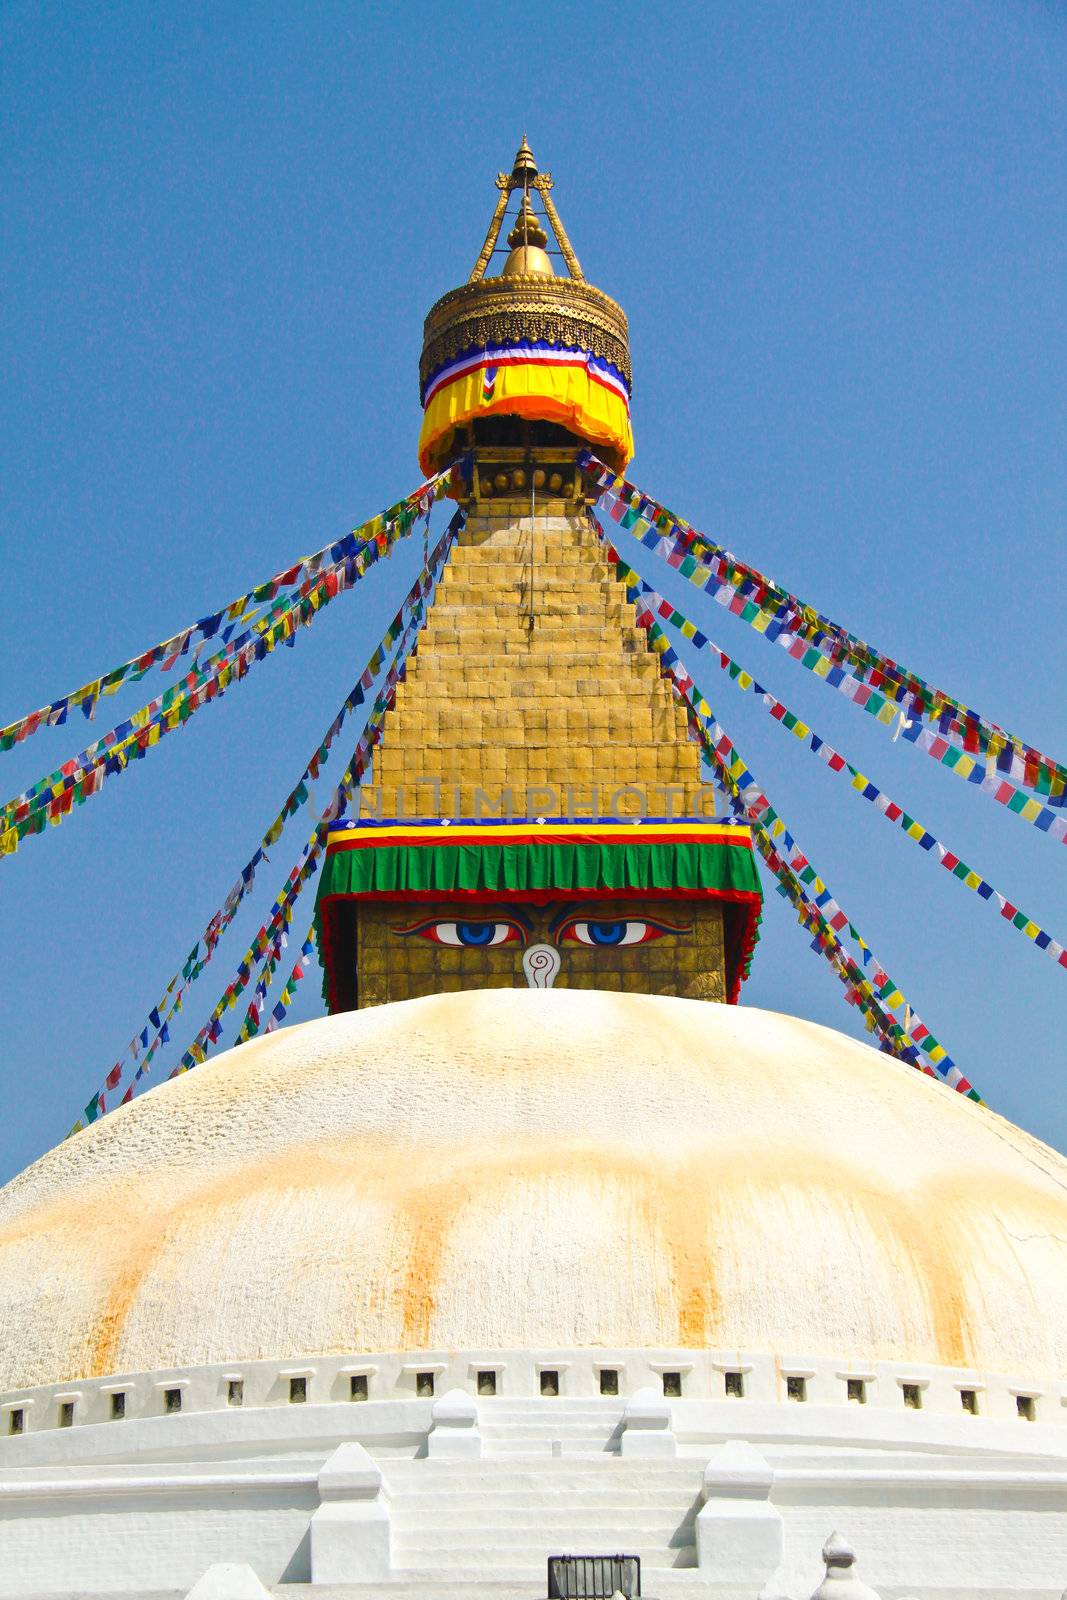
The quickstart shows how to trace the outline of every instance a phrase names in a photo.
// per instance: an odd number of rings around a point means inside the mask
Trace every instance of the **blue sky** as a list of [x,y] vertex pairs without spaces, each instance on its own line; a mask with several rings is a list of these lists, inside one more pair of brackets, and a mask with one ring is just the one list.
[[[632,326],[637,481],[753,563],[926,677],[1061,758],[1066,755],[1064,604],[1067,503],[1067,8],[1021,0],[913,3],[548,4],[524,14],[495,5],[7,4],[0,12],[0,147],[6,290],[0,310],[0,528],[6,604],[0,639],[0,724],[105,670],[370,515],[415,485],[420,322],[433,299],[465,278],[489,220],[494,177],[526,128],[589,277],[623,302]],[[404,548],[301,638],[59,827],[0,864],[0,1179],[61,1138],[196,938],[332,717],[415,569]],[[1067,1144],[1063,1037],[1067,976],[955,883],[710,668],[702,675],[726,727],[870,944],[994,1107],[1062,1148]],[[858,765],[1065,943],[1067,853],[880,729],[715,607],[714,636]],[[855,1030],[837,983],[772,895],[746,1001]],[[184,1016],[190,1036],[209,1011],[306,834],[301,820],[279,842],[256,897],[196,987]],[[46,732],[1,759],[5,797],[51,769],[82,743],[83,724]],[[293,1019],[318,1013],[317,982],[307,981]],[[109,702],[119,716],[138,703],[136,688]]]

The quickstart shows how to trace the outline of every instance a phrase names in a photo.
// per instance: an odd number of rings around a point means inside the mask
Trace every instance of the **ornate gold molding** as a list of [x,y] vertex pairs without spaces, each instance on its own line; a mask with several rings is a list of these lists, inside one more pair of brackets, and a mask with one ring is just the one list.
[[615,367],[631,382],[627,316],[614,300],[584,280],[532,276],[484,279],[452,290],[436,302],[426,317],[419,380],[423,386],[441,365],[473,348],[483,347],[491,343],[506,345],[526,340],[589,350]]

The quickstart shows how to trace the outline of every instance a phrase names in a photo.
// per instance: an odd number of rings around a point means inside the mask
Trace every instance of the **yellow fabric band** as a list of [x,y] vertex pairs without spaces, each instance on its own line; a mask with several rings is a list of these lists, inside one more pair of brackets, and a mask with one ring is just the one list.
[[556,422],[596,447],[610,466],[621,472],[633,455],[633,438],[628,408],[621,396],[591,376],[584,366],[550,366],[541,361],[497,367],[490,398],[485,398],[486,371],[482,367],[461,375],[441,387],[432,397],[424,413],[419,442],[419,464],[427,475],[450,456],[453,431],[477,417],[510,414],[530,419]]

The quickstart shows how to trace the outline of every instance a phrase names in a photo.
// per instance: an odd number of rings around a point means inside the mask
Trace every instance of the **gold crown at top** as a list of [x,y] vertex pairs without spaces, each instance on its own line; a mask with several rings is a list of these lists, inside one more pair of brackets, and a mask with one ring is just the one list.
[[[552,199],[552,174],[539,171],[524,135],[510,172],[496,175],[497,203],[483,245],[466,284],[445,294],[433,305],[425,320],[419,382],[423,389],[444,364],[472,350],[516,345],[522,342],[589,351],[615,368],[630,386],[631,378],[627,317],[617,302],[587,282]],[[505,242],[511,248],[499,277],[484,276],[498,243],[511,195],[519,191],[522,197],[513,226]],[[549,235],[533,206],[533,195],[537,196],[568,275],[556,275],[548,249]]]

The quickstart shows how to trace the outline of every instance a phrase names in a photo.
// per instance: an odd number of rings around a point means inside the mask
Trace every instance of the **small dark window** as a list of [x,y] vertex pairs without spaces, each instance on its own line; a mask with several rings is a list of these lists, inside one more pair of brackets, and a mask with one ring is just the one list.
[[790,1401],[805,1402],[807,1398],[806,1389],[806,1377],[793,1375],[787,1377],[787,1397]]
[[243,1405],[244,1388],[242,1379],[230,1379],[227,1385],[227,1405],[238,1407]]
[[740,1371],[726,1371],[724,1375],[725,1385],[725,1392],[728,1397],[742,1398],[744,1394],[744,1374]]
[[180,1388],[167,1388],[164,1392],[164,1405],[166,1414],[175,1414],[180,1412],[182,1408],[182,1392]]
[[435,1374],[431,1371],[417,1372],[416,1379],[416,1392],[419,1397],[429,1398],[434,1396],[435,1390]]
[[847,1398],[851,1403],[866,1404],[867,1397],[866,1392],[866,1383],[863,1379],[855,1378],[847,1378]]
[[617,1396],[619,1392],[619,1374],[617,1369],[610,1369],[602,1368],[599,1375],[600,1379],[600,1391],[602,1395]]
[[58,1422],[59,1427],[71,1427],[74,1423],[74,1401],[67,1401],[60,1404]]
[[551,1369],[542,1369],[540,1373],[540,1393],[545,1396],[559,1396],[559,1374],[557,1370]]
[[1036,1409],[1035,1398],[1030,1395],[1016,1395],[1016,1403],[1018,1415],[1025,1420],[1036,1421]]
[[978,1398],[977,1391],[970,1389],[961,1389],[960,1394],[961,1404],[964,1411],[972,1415],[978,1415]]
[[902,1387],[903,1402],[906,1408],[918,1410],[922,1408],[922,1391],[920,1386],[916,1384],[904,1383]]
[[662,1377],[663,1396],[671,1398],[680,1398],[682,1393],[682,1373],[676,1372],[663,1372]]
[[351,1374],[350,1379],[350,1400],[355,1401],[366,1401],[368,1397],[368,1374]]
[[110,1414],[112,1419],[121,1419],[125,1417],[126,1413],[126,1393],[123,1391],[118,1391],[111,1394]]
[[24,1432],[25,1420],[25,1411],[21,1408],[15,1408],[10,1411],[9,1416],[9,1428],[8,1430],[10,1434],[20,1434]]
[[301,1404],[307,1401],[307,1376],[290,1377],[289,1384],[289,1403],[294,1404]]
[[495,1396],[497,1391],[497,1372],[491,1369],[479,1371],[477,1375],[477,1391],[480,1396]]

